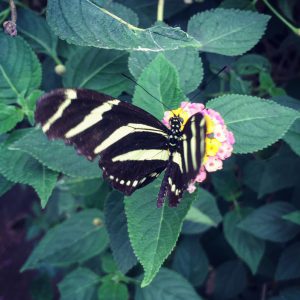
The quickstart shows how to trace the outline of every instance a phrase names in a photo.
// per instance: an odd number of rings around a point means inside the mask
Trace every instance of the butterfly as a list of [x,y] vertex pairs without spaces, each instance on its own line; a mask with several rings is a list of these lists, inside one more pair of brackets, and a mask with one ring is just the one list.
[[170,129],[155,117],[144,110],[134,105],[94,91],[83,89],[58,89],[50,92],[41,97],[37,104],[35,115],[36,122],[41,124],[43,132],[51,139],[59,138],[70,144],[74,145],[78,153],[84,155],[90,160],[99,157],[99,165],[103,172],[103,176],[113,187],[126,195],[130,195],[136,190],[145,186],[154,180],[165,170],[164,175],[157,199],[157,206],[162,207],[165,197],[169,198],[169,206],[177,206],[187,188],[189,183],[195,179],[201,166],[205,151],[205,138],[206,128],[205,119],[200,112],[192,115],[183,126],[183,119],[179,116],[174,115],[169,120]]

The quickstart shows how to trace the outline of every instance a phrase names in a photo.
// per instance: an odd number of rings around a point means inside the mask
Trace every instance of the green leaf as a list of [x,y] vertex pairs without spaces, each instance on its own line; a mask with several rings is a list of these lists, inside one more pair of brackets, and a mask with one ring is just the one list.
[[[193,234],[200,233],[204,232],[213,226],[217,226],[222,219],[216,203],[215,197],[207,191],[199,187],[195,195],[195,200],[192,205],[185,218],[182,229],[182,233],[187,234]],[[198,218],[189,218],[192,216],[196,216]]]
[[23,120],[24,115],[21,109],[18,108],[14,106],[10,106],[0,103],[0,134],[4,133],[12,129],[16,126],[16,124]]
[[236,142],[234,145],[234,153],[248,153],[260,150],[272,144],[283,137],[283,136],[296,119],[299,118],[299,114],[294,110],[279,105],[274,102],[256,97],[241,95],[226,95],[214,99],[208,102],[207,107],[218,111],[224,119],[225,122],[228,127],[234,134]]
[[0,175],[0,197],[6,193],[8,191],[9,191],[14,184],[14,183],[6,179],[4,176]]
[[128,80],[121,73],[127,73],[128,57],[127,53],[123,51],[101,49],[84,47],[85,48],[80,47],[71,55],[66,64],[66,73],[64,74],[63,83],[65,87],[71,87],[92,89],[116,97],[120,95],[126,88],[128,84]]
[[223,224],[224,228],[224,234],[226,239],[231,246],[235,252],[250,268],[253,274],[257,273],[256,272],[263,256],[265,249],[265,242],[242,230],[238,228],[238,224],[243,220],[244,216],[248,214],[248,211],[243,210],[241,215],[234,211],[227,213],[225,216]]
[[273,203],[264,205],[258,208],[244,219],[243,221],[239,223],[238,227],[245,231],[250,233],[259,238],[275,242],[285,242],[290,240],[297,235],[300,231],[300,227],[287,221],[282,219],[282,216],[287,214],[295,210],[291,204],[284,202],[275,202]]
[[91,0],[97,5],[105,9],[111,13],[117,15],[125,21],[132,24],[133,25],[137,26],[139,22],[138,15],[130,8],[125,4],[125,5],[108,0]]
[[144,288],[136,288],[135,300],[145,300],[143,299],[152,300],[175,300],[173,299],[184,300],[186,299],[191,300],[200,300],[202,299],[196,292],[190,283],[180,275],[177,273],[168,269],[162,268],[156,277],[148,287]]
[[159,54],[143,71],[138,81],[139,86],[136,87],[133,99],[133,104],[140,107],[154,115],[158,119],[162,119],[164,114],[165,108],[162,103],[163,103],[169,108],[173,109],[179,107],[180,101],[184,101],[186,98],[180,89],[179,84],[179,79],[178,74],[174,66],[165,58],[163,54]]
[[0,33],[0,45],[1,43],[0,52],[0,101],[7,103],[14,103],[19,96],[24,94],[27,95],[33,90],[39,87],[41,80],[41,67],[35,54],[26,42],[20,37],[13,38],[3,33]]
[[[11,140],[14,140],[14,135],[10,139],[0,146],[0,173],[7,179],[15,183],[22,183],[30,185],[35,189],[41,200],[41,204],[44,209],[50,196],[55,186],[57,179],[58,174],[48,169],[33,158],[29,155],[20,151],[16,150],[11,150],[10,146],[12,142]],[[18,133],[14,134],[17,135]]]
[[103,282],[99,289],[98,290],[98,300],[128,300],[129,298],[129,293],[126,285],[122,283],[114,281],[111,277],[112,276],[107,276],[103,278]]
[[300,162],[297,158],[292,152],[288,153],[281,153],[279,152],[267,161],[259,160],[254,160],[250,161],[245,165],[244,174],[244,183],[252,189],[257,192],[259,198],[261,198],[267,194],[275,192],[281,190],[285,188],[291,187],[298,183],[298,175],[300,166]]
[[97,161],[92,163],[85,158],[76,154],[75,150],[71,147],[66,145],[61,141],[49,141],[40,129],[32,129],[27,135],[10,146],[10,149],[18,150],[27,153],[35,158],[42,163],[42,164],[55,171],[60,172],[73,177],[90,178],[97,178],[101,176],[101,171],[98,167]]
[[21,34],[28,42],[37,53],[44,53],[50,56],[55,59],[57,59],[56,49],[57,45],[57,38],[50,29],[45,19],[33,11],[28,9],[19,9],[18,12],[18,30]]
[[104,206],[105,222],[109,236],[110,242],[110,246],[112,250],[113,255],[118,267],[123,273],[127,273],[137,262],[136,257],[133,252],[132,246],[131,246],[128,234],[127,222],[125,213],[124,208],[124,195],[116,191],[113,191],[107,198]]
[[213,295],[214,295],[216,299],[220,299],[224,300],[233,298],[242,292],[246,288],[247,284],[247,275],[246,270],[243,264],[239,261],[235,260],[236,261],[227,261],[217,268],[216,271]]
[[296,224],[300,225],[300,210],[296,211],[295,211],[285,215],[282,218],[284,219],[292,222]]
[[193,286],[197,286],[202,285],[208,273],[209,266],[209,262],[205,252],[199,242],[198,238],[194,237],[184,237],[176,248],[172,268],[179,273],[189,281]]
[[111,273],[115,273],[117,271],[117,267],[116,262],[115,263],[113,256],[109,253],[107,253],[101,256],[101,268],[104,272],[108,274]]
[[79,0],[71,6],[63,0],[49,0],[47,10],[47,21],[54,32],[62,39],[66,40],[71,43],[83,46],[91,46],[99,48],[106,48],[122,50],[155,51],[161,51],[175,49],[192,46],[196,47],[200,46],[199,42],[194,39],[178,28],[167,27],[161,25],[157,25],[147,29],[139,28],[123,19],[119,12],[119,8],[113,11],[111,6],[103,5],[110,2],[101,1],[101,6],[96,4],[89,0]]
[[105,229],[103,225],[103,215],[100,210],[92,209],[88,209],[71,216],[70,218],[50,229],[42,239],[33,251],[20,271],[37,268],[47,264],[54,266],[67,266],[74,263],[79,263],[89,259],[99,254],[107,247],[108,241],[108,237]]
[[220,8],[196,14],[190,20],[188,24],[188,33],[198,40],[201,44],[200,51],[209,52],[232,56],[236,55],[240,55],[254,47],[261,38],[264,33],[267,24],[270,18],[269,16],[249,11],[243,11],[235,9],[220,9]]
[[268,59],[261,55],[253,54],[246,54],[248,55],[244,55],[237,59],[233,66],[237,73],[241,75],[253,75],[258,74],[263,71],[266,72],[270,72],[271,70],[271,65]]
[[86,268],[77,268],[66,276],[58,285],[61,297],[60,300],[92,300],[93,296],[95,293],[97,285],[100,283],[100,277],[90,270]]
[[275,275],[275,280],[278,281],[290,280],[300,278],[300,242],[291,245],[283,251],[280,257],[277,267]]
[[[203,76],[203,68],[201,59],[199,56],[198,50],[191,48],[183,48],[176,50],[166,51],[164,52],[165,58],[171,62],[175,67],[179,75],[180,82],[180,86],[183,92],[187,94],[193,91],[198,87],[202,80]],[[146,66],[158,55],[154,52],[144,52],[136,51],[131,53],[129,59],[129,67],[130,71],[137,80],[141,74]]]
[[283,138],[283,139],[291,148],[296,154],[300,156],[300,120],[296,120],[295,122],[290,128]]
[[157,195],[162,181],[157,179],[152,183],[142,189],[138,190],[131,196],[125,198],[125,210],[127,219],[129,235],[132,247],[136,256],[144,268],[145,274],[142,283],[142,287],[149,285],[159,270],[162,264],[172,251],[178,238],[183,220],[189,208],[194,196],[190,195],[186,195],[178,207],[168,207],[166,203],[162,208],[157,208],[156,203]]

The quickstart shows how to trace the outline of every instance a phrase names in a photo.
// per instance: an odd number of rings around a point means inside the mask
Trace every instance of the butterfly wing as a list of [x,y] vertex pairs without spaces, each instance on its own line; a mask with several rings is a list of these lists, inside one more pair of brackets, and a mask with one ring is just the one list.
[[163,200],[160,196],[168,196],[170,206],[177,206],[181,199],[184,191],[186,190],[190,182],[195,179],[200,169],[203,159],[205,151],[205,120],[200,112],[189,118],[183,129],[181,141],[177,151],[172,153],[167,168],[163,181],[158,199],[158,206],[162,206]]
[[43,96],[38,102],[35,117],[37,123],[41,123],[43,130],[49,138],[61,138],[67,143],[74,145],[78,152],[91,160],[100,155],[99,165],[103,170],[103,175],[115,188],[128,195],[138,188],[143,186],[155,179],[157,175],[165,169],[169,157],[168,146],[168,129],[157,119],[145,111],[133,105],[93,91],[80,89],[57,89]]

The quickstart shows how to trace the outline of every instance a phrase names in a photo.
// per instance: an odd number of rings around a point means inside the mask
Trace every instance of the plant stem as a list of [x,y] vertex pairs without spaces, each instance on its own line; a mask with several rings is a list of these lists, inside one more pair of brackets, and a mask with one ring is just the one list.
[[164,0],[158,0],[157,15],[157,21],[163,21],[164,17]]
[[10,9],[11,13],[11,20],[4,22],[3,27],[4,27],[4,31],[11,36],[16,36],[17,34],[16,24],[17,20],[17,13],[15,4],[13,0],[9,0]]
[[268,1],[269,0],[262,0],[267,7],[272,11],[274,15],[278,17],[291,31],[297,35],[300,36],[300,28],[298,28],[294,26],[281,15]]

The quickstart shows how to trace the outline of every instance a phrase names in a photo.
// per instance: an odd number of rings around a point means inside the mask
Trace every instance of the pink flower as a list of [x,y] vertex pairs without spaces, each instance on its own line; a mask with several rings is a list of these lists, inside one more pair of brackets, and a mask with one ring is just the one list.
[[228,130],[223,119],[219,113],[212,109],[206,109],[204,105],[200,103],[196,103],[182,102],[180,108],[173,110],[173,114],[169,111],[164,114],[163,122],[169,129],[169,118],[174,114],[178,115],[184,119],[183,127],[190,117],[196,113],[202,113],[206,121],[206,135],[205,140],[206,150],[204,154],[204,162],[199,171],[195,179],[190,182],[187,189],[192,194],[196,188],[195,183],[197,182],[201,183],[207,178],[207,172],[214,172],[223,168],[223,160],[224,160],[231,156],[233,149],[232,145],[236,142],[233,133]]

